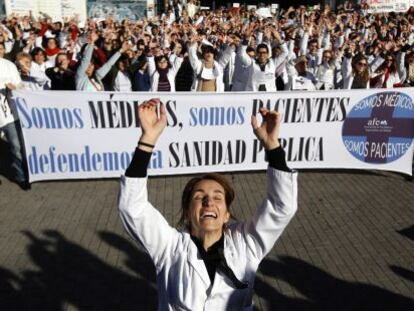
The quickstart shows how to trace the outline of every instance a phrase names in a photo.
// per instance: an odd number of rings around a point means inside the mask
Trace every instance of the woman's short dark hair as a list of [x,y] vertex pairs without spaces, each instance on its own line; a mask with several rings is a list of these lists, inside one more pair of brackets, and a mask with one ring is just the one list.
[[119,65],[120,62],[123,62],[126,67],[129,67],[130,65],[130,60],[127,55],[123,54],[122,54],[120,58],[118,59],[117,64]]
[[47,56],[45,51],[41,48],[39,47],[37,47],[33,49],[30,54],[34,60],[34,57],[40,52],[42,53],[45,58],[47,57],[45,56]]
[[59,65],[58,61],[59,57],[63,55],[67,57],[68,57],[67,53],[64,52],[60,52],[56,55],[55,60],[55,67],[58,67]]
[[137,64],[138,70],[142,70],[145,65],[147,64],[147,60],[144,58],[142,58],[138,60],[138,66]]
[[58,40],[54,37],[49,37],[51,38],[47,38],[45,42],[46,42],[46,48],[48,43],[48,42],[53,40],[54,42],[55,40],[56,47],[60,48],[60,45]]
[[261,49],[266,49],[267,53],[269,53],[269,49],[268,45],[267,45],[263,43],[262,43],[258,45],[257,46],[256,50],[257,52]]
[[168,68],[172,68],[172,66],[167,56],[166,55],[163,55],[155,57],[154,61],[155,61],[156,68],[158,69],[158,62],[159,62],[164,59],[167,61],[168,67]]
[[209,45],[204,45],[201,47],[201,51],[203,56],[207,53],[212,53],[215,57],[216,55],[216,50],[213,46]]
[[189,230],[191,229],[191,225],[188,219],[190,204],[195,186],[200,182],[206,180],[211,180],[216,182],[222,186],[225,192],[225,200],[226,206],[231,218],[235,218],[232,214],[230,206],[234,199],[235,195],[234,190],[230,183],[223,175],[215,173],[210,173],[197,177],[195,177],[189,180],[184,188],[182,195],[181,204],[181,216],[178,225]]
[[256,52],[254,48],[250,46],[248,46],[246,50],[246,53],[252,52]]

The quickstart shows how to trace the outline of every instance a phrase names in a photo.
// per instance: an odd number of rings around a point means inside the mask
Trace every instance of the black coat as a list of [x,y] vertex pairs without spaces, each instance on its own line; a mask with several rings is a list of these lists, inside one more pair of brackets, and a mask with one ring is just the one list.
[[51,89],[54,90],[76,90],[75,76],[74,72],[68,69],[62,72],[55,70],[58,67],[53,67],[55,68],[49,68],[46,70],[46,74],[49,78],[51,81]]

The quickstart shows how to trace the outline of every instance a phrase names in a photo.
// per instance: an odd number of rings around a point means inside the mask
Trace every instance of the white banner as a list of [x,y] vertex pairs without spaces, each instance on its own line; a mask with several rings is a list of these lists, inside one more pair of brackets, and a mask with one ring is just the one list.
[[86,0],[5,0],[6,15],[14,14],[19,15],[29,15],[30,10],[35,18],[43,15],[44,13],[51,17],[53,22],[61,21],[66,17],[70,18],[76,16],[78,17],[79,24],[83,26],[86,20],[87,15]]
[[154,0],[147,0],[147,18],[150,19],[154,17],[156,15],[155,10],[156,9],[155,6]]
[[263,170],[266,166],[264,150],[251,132],[250,117],[263,106],[280,111],[283,115],[281,142],[285,150],[289,166],[298,169],[340,168],[396,171],[410,174],[413,156],[414,118],[413,87],[391,90],[365,90],[305,92],[196,94],[192,93],[102,93],[46,91],[33,92],[25,91],[15,91],[14,96],[22,125],[31,181],[65,179],[120,177],[130,163],[140,132],[136,109],[139,104],[153,97],[158,97],[165,103],[168,115],[168,126],[158,142],[150,164],[149,175],[191,174],[201,172]]
[[37,1],[29,0],[5,0],[5,7],[6,15],[16,14],[17,15],[29,15],[29,11],[36,12],[37,12]]
[[396,12],[405,12],[409,9],[413,2],[412,0],[368,0],[367,3],[369,5],[369,9],[368,12],[371,13],[375,13]]

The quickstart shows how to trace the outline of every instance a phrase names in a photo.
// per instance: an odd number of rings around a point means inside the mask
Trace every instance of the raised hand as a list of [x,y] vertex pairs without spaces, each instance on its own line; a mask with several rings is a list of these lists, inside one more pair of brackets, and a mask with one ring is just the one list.
[[[167,125],[167,117],[166,110],[163,103],[158,99],[154,98],[141,104],[138,108],[138,114],[142,131],[140,141],[146,144],[155,145],[159,137]],[[145,146],[139,144],[139,148],[146,151],[151,151]],[[160,104],[160,116],[157,115],[157,105]]]
[[126,39],[122,44],[121,49],[120,47],[120,52],[123,53],[127,52],[130,48],[131,48],[129,43]]
[[16,90],[17,88],[18,87],[14,84],[10,83],[6,83],[6,87],[11,90]]
[[275,111],[270,111],[265,108],[260,108],[259,111],[263,119],[262,124],[258,127],[258,122],[256,116],[252,114],[251,120],[251,124],[255,135],[262,143],[266,150],[270,150],[280,147],[279,139],[281,119],[281,114]]

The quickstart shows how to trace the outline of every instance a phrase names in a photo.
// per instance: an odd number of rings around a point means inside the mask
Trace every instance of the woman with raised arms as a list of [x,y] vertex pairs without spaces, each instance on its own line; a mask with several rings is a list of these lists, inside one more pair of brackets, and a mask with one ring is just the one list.
[[[259,127],[256,116],[252,116],[252,125],[254,133],[265,147],[269,164],[267,171],[267,195],[257,209],[252,219],[244,222],[230,222],[233,208],[231,204],[234,198],[234,191],[223,175],[212,173],[190,179],[183,191],[181,207],[181,221],[182,228],[178,229],[170,226],[158,210],[148,201],[147,186],[147,168],[154,146],[167,124],[166,108],[156,98],[139,105],[138,111],[142,132],[132,161],[121,181],[121,186],[118,206],[122,221],[128,233],[138,242],[142,244],[152,259],[156,268],[159,306],[159,310],[252,310],[253,287],[257,269],[261,261],[269,252],[297,210],[297,173],[290,170],[287,166],[283,149],[279,144],[280,114],[263,108],[259,111],[263,120]],[[158,116],[157,105],[160,111]]]

